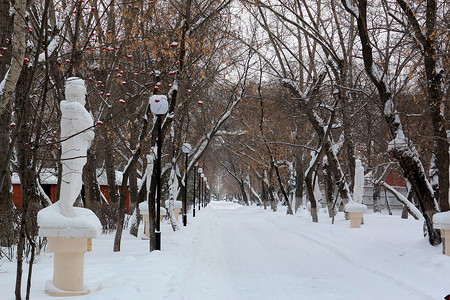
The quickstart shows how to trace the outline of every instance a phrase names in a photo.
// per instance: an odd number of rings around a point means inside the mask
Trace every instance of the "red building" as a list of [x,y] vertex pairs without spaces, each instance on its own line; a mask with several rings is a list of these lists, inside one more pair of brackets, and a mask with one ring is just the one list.
[[[56,199],[57,195],[57,178],[56,173],[54,169],[46,169],[41,171],[40,176],[40,183],[43,190],[51,202],[54,203],[59,199]],[[13,200],[14,204],[18,209],[22,209],[22,192],[21,188],[20,179],[17,173],[13,173],[12,178],[13,196]],[[96,172],[99,174],[97,179],[100,187],[100,190],[109,203],[110,201],[109,191],[108,187],[105,173],[100,171]],[[126,213],[129,214],[131,213],[131,204],[129,192],[127,189],[126,208]],[[119,192],[120,194],[121,185],[120,187],[122,175],[120,172],[116,171],[116,181],[118,184]]]

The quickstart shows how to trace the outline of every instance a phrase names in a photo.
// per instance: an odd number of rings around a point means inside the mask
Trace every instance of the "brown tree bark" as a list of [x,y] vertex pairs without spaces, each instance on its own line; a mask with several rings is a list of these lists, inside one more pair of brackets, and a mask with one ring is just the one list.
[[[416,149],[411,149],[409,145],[405,145],[405,147],[393,147],[390,152],[398,161],[404,172],[404,175],[411,184],[413,190],[419,201],[426,222],[430,244],[437,245],[441,243],[440,231],[433,228],[432,216],[438,211],[434,203],[433,191],[428,188],[429,184],[421,162],[420,161],[418,155],[411,155],[411,153],[416,153]],[[369,78],[375,86],[378,92],[380,101],[383,108],[392,101],[392,96],[385,79],[380,76],[375,69],[371,43],[367,25],[367,0],[361,0],[357,2],[358,15],[348,6],[346,0],[341,0],[347,11],[357,20],[358,32],[360,39],[365,70]],[[403,134],[399,116],[392,108],[384,113],[385,120],[390,130],[392,137],[397,137],[397,134]],[[448,150],[446,154],[448,158]]]

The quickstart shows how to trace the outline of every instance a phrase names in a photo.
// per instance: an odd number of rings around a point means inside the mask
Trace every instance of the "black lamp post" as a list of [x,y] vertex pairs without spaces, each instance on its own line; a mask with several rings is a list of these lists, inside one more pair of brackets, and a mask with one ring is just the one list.
[[155,238],[155,250],[161,250],[161,240],[160,217],[160,212],[161,190],[161,150],[162,146],[161,121],[163,115],[167,113],[168,109],[168,103],[166,95],[154,95],[150,97],[150,108],[152,112],[157,118],[157,130],[158,128],[157,137],[157,155],[156,166],[157,170],[156,175],[157,194],[156,203],[156,214],[157,214]]
[[187,183],[188,171],[187,173],[188,165],[188,155],[190,152],[192,148],[190,144],[188,143],[184,143],[183,147],[182,145],[182,150],[184,154],[185,152],[185,173],[184,186],[184,190],[183,209],[183,226],[186,226],[187,224]]
[[199,183],[198,181],[199,188],[198,186],[199,190],[199,194],[198,207],[199,212],[201,208],[201,201],[202,197],[201,199],[202,193],[202,176],[203,170],[200,166],[198,169],[199,177]]
[[204,173],[202,173],[201,176],[201,183],[202,191],[201,206],[204,207],[204,203],[205,189],[204,181],[205,177]]
[[204,178],[205,184],[205,206],[204,204],[205,208],[208,204],[209,202],[209,187],[206,175]]
[[205,175],[203,178],[204,183],[203,181],[203,185],[204,187],[203,202],[203,207],[206,207],[207,205],[207,179]]
[[195,202],[196,198],[196,174],[197,170],[195,165],[194,167],[194,176],[193,183],[194,181],[193,188],[193,217],[195,217],[195,210],[196,200]]

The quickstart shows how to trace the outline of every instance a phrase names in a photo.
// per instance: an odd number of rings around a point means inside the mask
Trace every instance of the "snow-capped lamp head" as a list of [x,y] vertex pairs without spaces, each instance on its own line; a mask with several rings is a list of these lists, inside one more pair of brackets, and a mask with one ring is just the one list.
[[182,147],[182,152],[186,154],[189,154],[191,152],[192,148],[192,146],[188,143],[184,143]]
[[168,104],[167,97],[164,95],[152,95],[150,98],[150,108],[153,114],[156,115],[163,115],[167,113],[168,109]]
[[78,77],[71,77],[67,79],[65,91],[66,101],[71,102],[78,102],[84,106],[86,102],[85,100],[86,90],[85,84],[84,80]]

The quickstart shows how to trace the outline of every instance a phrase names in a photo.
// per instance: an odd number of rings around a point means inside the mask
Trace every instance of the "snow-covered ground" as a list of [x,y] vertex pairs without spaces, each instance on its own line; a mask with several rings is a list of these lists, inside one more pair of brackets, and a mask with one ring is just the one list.
[[[198,211],[195,218],[189,215],[189,225],[174,233],[166,222],[162,227],[162,251],[149,252],[148,241],[125,235],[122,242],[122,252],[113,253],[113,235],[104,235],[93,242],[93,251],[85,254],[85,282],[92,290],[92,294],[74,298],[79,300],[88,299],[166,299],[170,300],[187,299],[206,300],[267,299],[443,299],[450,291],[450,257],[443,255],[441,246],[433,247],[422,236],[422,221],[404,220],[397,215],[367,214],[361,229],[350,229],[341,212],[333,226],[326,214],[319,214],[319,224],[312,223],[306,211],[294,216],[286,216],[283,207],[277,213],[258,207],[244,207],[228,202],[213,202],[206,208]],[[44,294],[45,281],[52,278],[52,253],[42,253],[34,266],[31,299],[56,299]],[[15,262],[3,262],[0,266],[0,299],[14,299]]]

